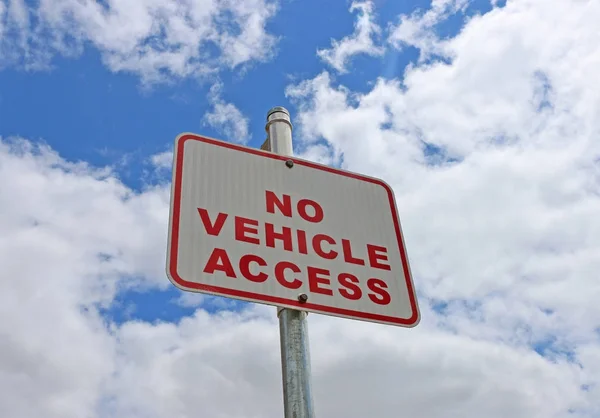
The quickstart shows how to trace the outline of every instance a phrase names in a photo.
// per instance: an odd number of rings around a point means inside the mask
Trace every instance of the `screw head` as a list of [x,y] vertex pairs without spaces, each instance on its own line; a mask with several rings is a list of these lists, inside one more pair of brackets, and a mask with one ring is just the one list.
[[287,160],[285,163],[285,164],[288,168],[292,168],[294,166],[294,162],[291,160]]
[[308,297],[307,295],[303,293],[298,296],[298,301],[301,303],[306,303],[308,299]]

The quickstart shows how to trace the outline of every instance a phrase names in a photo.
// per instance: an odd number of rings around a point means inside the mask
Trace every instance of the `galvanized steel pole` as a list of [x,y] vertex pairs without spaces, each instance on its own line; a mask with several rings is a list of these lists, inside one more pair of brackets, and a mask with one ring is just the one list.
[[[306,312],[285,308],[277,308],[280,328],[280,337],[285,418],[314,418],[314,411],[311,386],[311,377],[310,358]],[[289,113],[284,107],[275,107],[268,111],[266,129],[268,135],[269,149],[275,153],[288,156],[293,156],[292,138],[292,126]]]

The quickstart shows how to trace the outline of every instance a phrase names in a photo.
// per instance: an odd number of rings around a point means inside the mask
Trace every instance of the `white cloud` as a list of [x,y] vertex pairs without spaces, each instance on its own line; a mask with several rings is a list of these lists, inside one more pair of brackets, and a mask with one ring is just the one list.
[[249,121],[234,104],[226,102],[222,99],[222,83],[216,83],[211,88],[208,97],[212,110],[204,115],[204,123],[210,126],[226,137],[222,139],[241,143],[245,143],[249,138]]
[[171,168],[173,163],[173,151],[165,151],[160,153],[152,155],[150,159],[151,164],[158,169],[164,169]]
[[108,306],[119,288],[134,286],[167,286],[164,276],[168,192],[164,189],[151,189],[141,194],[136,194],[119,182],[110,171],[94,169],[84,164],[67,163],[47,147],[35,146],[25,140],[0,140],[0,205],[2,212],[0,225],[0,415],[7,417],[91,417],[102,392],[103,385],[114,370],[114,358],[117,342],[99,317],[96,306]]
[[407,15],[401,15],[399,24],[395,26],[391,26],[388,41],[398,48],[405,46],[403,45],[413,46],[419,49],[420,53],[420,59],[424,60],[428,58],[433,54],[445,55],[444,44],[439,38],[435,30],[436,26],[457,12],[464,11],[471,1],[469,0],[432,0],[431,7],[424,12],[415,12],[409,16]]
[[139,75],[144,83],[160,82],[180,77],[209,75],[222,68],[234,68],[257,61],[262,61],[271,57],[277,39],[265,31],[266,22],[276,13],[276,3],[270,0],[229,1],[193,0],[183,2],[178,0],[118,1],[98,2],[90,0],[42,0],[36,5],[27,5],[21,0],[3,0],[0,4],[0,66],[18,64],[31,69],[48,67],[56,54],[68,56],[79,55],[88,44],[98,49],[109,70],[129,72]]
[[[121,326],[102,324],[95,304],[109,304],[118,286],[131,286],[134,277],[146,277],[146,286],[169,286],[163,272],[168,196],[166,189],[151,189],[139,194],[129,190],[107,171],[66,162],[50,150],[19,141],[12,144],[4,142],[0,149],[0,202],[5,211],[0,224],[0,262],[3,267],[0,289],[3,340],[0,346],[0,412],[1,416],[36,417],[152,417],[201,415],[229,417],[250,416],[276,417],[282,414],[278,332],[274,308],[258,306],[243,313],[223,313],[212,317],[202,310],[176,324],[127,322]],[[413,331],[314,315],[309,316],[317,413],[335,417],[363,417],[367,411],[382,418],[397,416],[399,410],[430,417],[481,416],[547,417],[569,408],[586,407],[586,401],[578,386],[590,379],[579,367],[560,357],[553,363],[521,347],[511,347],[495,341],[479,342],[467,332],[479,327],[482,334],[503,330],[501,325],[470,321],[459,313],[448,315],[448,322],[463,321],[459,336],[435,327],[440,319],[423,303],[423,322]],[[597,346],[589,343],[578,359],[591,364],[598,356]]]
[[[579,374],[577,367],[563,362],[554,364],[534,354],[486,343],[480,343],[428,329],[415,332],[311,315],[310,326],[316,413],[320,416],[359,418],[366,416],[397,417],[399,413],[412,416],[441,417],[547,417],[583,402],[578,390]],[[124,325],[119,332],[123,355],[119,357],[118,372],[110,386],[115,399],[109,415],[134,417],[193,416],[201,411],[202,416],[245,417],[276,417],[282,414],[277,323],[272,309],[261,308],[245,313],[212,317],[201,311],[191,318],[184,319],[179,326],[168,324],[153,325],[137,323]]]
[[354,1],[350,8],[350,12],[358,11],[357,20],[355,24],[355,30],[353,34],[345,37],[341,40],[332,39],[332,46],[328,49],[320,49],[316,52],[320,58],[339,72],[343,73],[347,71],[347,65],[353,55],[364,54],[374,56],[383,55],[384,49],[380,46],[376,45],[376,38],[381,32],[380,27],[374,22],[374,4],[370,1],[360,2]]
[[[545,346],[556,358],[569,359],[582,365],[584,379],[591,387],[580,392],[597,411],[598,364],[600,313],[596,299],[600,291],[596,277],[600,264],[600,157],[599,135],[600,84],[591,81],[600,66],[598,50],[600,39],[595,23],[600,17],[599,3],[571,1],[549,8],[543,1],[511,2],[482,16],[473,17],[456,37],[415,45],[427,51],[440,50],[453,60],[407,67],[403,80],[380,81],[365,95],[334,84],[327,72],[289,88],[288,95],[296,100],[300,113],[293,118],[299,128],[296,137],[307,154],[327,155],[325,143],[334,162],[346,168],[385,178],[395,188],[417,286],[426,298],[447,304],[446,315],[435,317],[438,325],[478,340],[498,342],[525,350]],[[567,408],[557,406],[542,416],[567,414]]]

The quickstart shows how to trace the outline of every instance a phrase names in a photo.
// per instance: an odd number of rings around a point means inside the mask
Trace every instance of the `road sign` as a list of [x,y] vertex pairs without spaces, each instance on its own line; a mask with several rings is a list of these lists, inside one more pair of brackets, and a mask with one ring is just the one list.
[[299,159],[186,133],[176,138],[175,147],[168,248],[167,273],[172,283],[182,290],[205,293],[306,311],[407,327],[415,326],[419,320],[419,311],[392,189],[380,180]]

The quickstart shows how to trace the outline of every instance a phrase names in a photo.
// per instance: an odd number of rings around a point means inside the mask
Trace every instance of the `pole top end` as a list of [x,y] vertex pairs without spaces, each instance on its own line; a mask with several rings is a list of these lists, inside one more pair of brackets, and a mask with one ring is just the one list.
[[267,119],[268,119],[270,115],[277,112],[281,112],[287,114],[289,118],[290,114],[289,112],[285,107],[279,106],[277,106],[270,109],[267,114]]

